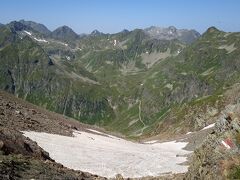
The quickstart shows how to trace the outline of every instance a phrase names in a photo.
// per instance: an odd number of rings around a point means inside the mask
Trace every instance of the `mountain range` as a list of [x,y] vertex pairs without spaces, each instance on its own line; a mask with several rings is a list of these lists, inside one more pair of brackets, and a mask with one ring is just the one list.
[[[70,27],[62,26],[51,32],[44,25],[30,21],[19,20],[11,22],[5,25],[0,25],[0,89],[13,94],[18,97],[49,110],[88,124],[98,126],[112,132],[118,133],[127,138],[140,139],[156,136],[172,138],[188,132],[198,131],[213,122],[229,104],[237,104],[239,100],[237,89],[240,79],[240,32],[225,32],[213,27],[208,28],[202,35],[195,30],[177,29],[172,26],[167,28],[151,27],[144,29],[126,30],[113,34],[107,34],[94,30],[91,34],[79,35],[73,31]],[[203,162],[192,165],[192,172],[198,173],[196,169],[201,166],[205,172],[207,168]],[[238,136],[228,129],[236,144]],[[214,138],[226,136],[216,130]],[[206,158],[202,154],[200,158]]]

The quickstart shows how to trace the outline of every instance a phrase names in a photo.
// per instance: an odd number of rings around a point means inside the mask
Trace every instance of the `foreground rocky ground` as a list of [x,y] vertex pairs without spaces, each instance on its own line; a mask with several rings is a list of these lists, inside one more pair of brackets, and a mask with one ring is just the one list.
[[[0,179],[77,179],[104,179],[106,178],[84,172],[71,170],[56,162],[50,158],[48,153],[38,146],[37,143],[22,135],[22,131],[30,131],[43,132],[68,136],[72,136],[74,130],[87,131],[89,127],[71,119],[67,119],[60,115],[50,112],[19,99],[7,93],[0,91],[0,163]],[[182,174],[177,175],[167,174],[163,177],[147,177],[143,179],[174,179],[178,177],[182,177]],[[122,179],[122,175],[118,175],[115,179]]]
[[201,145],[196,149],[190,162],[190,166],[188,171],[185,177],[187,179],[239,179],[240,177],[240,141],[240,104],[231,104],[233,105],[228,105],[219,117],[210,133]]
[[[0,92],[0,175],[0,179],[106,179],[106,178],[79,171],[75,171],[67,168],[62,165],[57,163],[49,157],[49,154],[40,147],[33,141],[23,135],[21,131],[30,131],[43,132],[68,136],[72,136],[74,130],[87,131],[89,127],[71,119],[67,119],[62,116],[45,110],[17,98],[4,92]],[[219,179],[239,179],[240,175],[240,108],[239,101],[236,98],[231,100],[230,104],[226,106],[216,118],[215,127],[189,133],[180,137],[178,141],[185,141],[189,142],[185,149],[194,151],[193,155],[189,157],[189,171],[185,174],[169,174],[159,177],[146,177],[142,179]],[[115,179],[123,179],[121,175],[117,175]]]
[[72,129],[84,129],[83,125],[70,120],[66,121],[63,117],[54,113],[51,113],[16,98],[4,92],[0,92],[0,179],[66,179],[105,179],[105,178],[79,171],[74,171],[64,167],[50,158],[48,153],[41,148],[34,142],[28,138],[24,137],[20,131],[27,130],[41,131],[46,132],[64,135],[72,136]]

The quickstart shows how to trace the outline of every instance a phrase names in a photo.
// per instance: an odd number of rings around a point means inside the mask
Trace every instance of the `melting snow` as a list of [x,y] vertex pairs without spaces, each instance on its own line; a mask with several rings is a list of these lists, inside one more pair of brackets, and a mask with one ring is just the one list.
[[90,129],[93,132],[97,132],[97,134],[79,131],[74,132],[74,137],[70,137],[52,134],[35,132],[24,132],[24,135],[35,141],[50,154],[50,157],[67,167],[77,170],[80,170],[107,177],[113,177],[117,174],[121,174],[125,177],[130,177],[157,176],[167,172],[179,173],[187,171],[187,166],[178,164],[185,162],[187,158],[182,156],[191,152],[181,149],[186,146],[187,142],[178,142],[174,141],[161,143],[147,144],[142,144],[136,143],[112,136]]
[[67,47],[68,45],[68,44],[60,42],[58,42],[58,43]]
[[231,149],[231,148],[226,142],[222,140],[221,142],[227,149]]
[[35,40],[39,42],[43,42],[47,43],[49,42],[44,39],[38,39],[34,37]]
[[150,141],[144,142],[144,144],[152,144],[157,142],[157,140],[154,140]]
[[33,34],[27,31],[23,31],[30,36]]
[[211,128],[215,126],[215,123],[214,123],[212,124],[211,124],[207,126],[200,130],[203,130]]
[[117,42],[117,40],[114,40],[114,46],[116,46]]

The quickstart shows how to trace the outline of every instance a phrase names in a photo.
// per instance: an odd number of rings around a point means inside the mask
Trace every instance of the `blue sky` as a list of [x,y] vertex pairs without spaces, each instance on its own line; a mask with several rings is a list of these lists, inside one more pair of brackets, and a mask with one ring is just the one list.
[[107,33],[111,33],[118,32],[124,29],[145,28],[153,25],[158,26],[167,27],[171,25],[181,28],[195,29],[202,33],[210,26],[215,26],[220,29],[226,31],[240,31],[240,0],[1,0],[0,5],[1,9],[0,14],[0,23],[7,23],[13,20],[21,20],[19,19],[31,20],[45,24],[51,31],[58,27],[64,25],[68,25],[75,31],[78,33],[88,33],[95,29]]

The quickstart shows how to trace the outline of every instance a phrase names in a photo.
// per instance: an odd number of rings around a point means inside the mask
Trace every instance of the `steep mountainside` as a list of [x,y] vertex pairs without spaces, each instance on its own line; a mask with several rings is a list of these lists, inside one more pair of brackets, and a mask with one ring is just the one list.
[[[209,28],[207,32],[198,40],[191,45],[186,47],[176,57],[169,57],[160,61],[148,70],[134,74],[119,77],[117,82],[111,82],[110,86],[116,90],[118,94],[122,94],[115,104],[113,98],[112,103],[118,115],[118,120],[114,121],[109,126],[116,130],[134,135],[139,135],[143,132],[148,132],[154,134],[151,130],[155,129],[156,134],[166,132],[176,134],[199,129],[208,124],[208,118],[200,118],[204,113],[207,106],[213,107],[213,113],[222,106],[222,94],[232,85],[239,82],[239,33],[227,33],[220,31],[215,28]],[[199,120],[191,116],[192,113],[200,113]]]
[[205,139],[201,145],[195,150],[191,160],[189,169],[186,175],[186,179],[239,179],[239,172],[240,160],[239,156],[240,148],[240,119],[239,88],[240,88],[239,83],[225,93],[228,103],[223,109],[215,118],[211,118],[216,122],[213,129]]
[[[227,88],[239,81],[239,33],[226,33],[210,27],[200,38],[188,46],[180,39],[189,36],[195,40],[200,35],[194,31],[181,30],[171,27],[165,29],[153,27],[144,30],[138,29],[131,31],[125,30],[115,34],[104,34],[94,30],[92,34],[79,37],[69,28],[64,26],[55,31],[56,37],[40,39],[39,35],[30,27],[15,22],[10,28],[1,28],[1,36],[0,40],[1,52],[1,88],[13,93],[27,100],[55,111],[91,124],[101,125],[110,130],[117,131],[129,136],[149,135],[168,132],[175,134],[201,128],[209,122],[205,119],[197,121],[187,115],[192,108],[200,113],[207,105],[214,104],[213,108],[218,109],[222,104],[221,97]],[[193,35],[184,35],[189,33]],[[172,128],[168,128],[170,124]]]
[[[169,61],[164,65],[162,64],[161,72],[165,75],[165,79],[168,79],[168,84],[172,84],[171,90],[166,97],[163,102],[166,103],[174,102],[174,104],[169,106],[170,112],[168,112],[159,124],[158,132],[169,131],[168,125],[173,123],[172,132],[179,132],[188,126],[197,129],[204,126],[209,118],[205,117],[206,113],[206,109],[213,112],[213,115],[218,113],[225,101],[223,97],[224,92],[234,84],[239,82],[239,61],[240,57],[239,50],[239,33],[226,33],[218,30],[212,27],[207,30],[200,39],[185,49],[183,51],[179,56]],[[199,114],[198,118],[190,116],[192,114]]]
[[[125,30],[115,34],[105,34],[95,30],[91,34],[79,36],[67,26],[63,26],[50,33],[43,25],[26,21],[14,21],[8,24],[0,26],[0,89],[7,91],[23,99],[50,110],[89,124],[100,126],[110,131],[119,133],[129,138],[150,138],[154,137],[171,138],[191,132],[200,132],[210,124],[216,124],[206,140],[200,143],[191,160],[189,171],[186,175],[186,179],[219,179],[220,177],[233,178],[239,177],[239,122],[240,42],[240,33],[223,32],[214,27],[210,28],[202,35],[193,30],[179,30],[173,27],[166,28],[152,27],[145,29]],[[35,131],[42,129],[46,132],[60,133],[64,135],[70,135],[72,130],[81,127],[72,122],[66,125],[65,121],[57,122],[51,118],[31,110],[18,110],[19,106],[8,102],[3,104],[4,99],[2,94],[0,103],[4,108],[0,112],[1,121],[0,126],[5,127],[1,129],[2,139],[10,136],[5,129],[17,124],[17,128],[12,133],[21,140],[18,145],[23,155],[18,156],[6,157],[1,156],[1,161],[7,162],[0,168],[4,169],[12,168],[11,162],[20,163],[25,162],[29,163],[25,155],[29,153],[29,146],[37,150],[31,155],[36,159],[28,165],[35,170],[38,165],[42,165],[43,158],[51,160],[42,149],[31,143],[24,147],[26,141],[18,131],[28,129]],[[51,163],[45,166],[55,171],[59,166]],[[73,172],[66,170],[70,178]],[[12,147],[12,142],[3,143]],[[0,140],[0,149],[4,146]],[[223,168],[227,171],[220,173]],[[195,139],[193,143],[196,147]]]
[[27,26],[29,26],[34,30],[46,36],[50,35],[51,31],[45,26],[42,24],[31,21],[20,20],[19,22]]
[[72,29],[67,26],[62,26],[58,28],[51,33],[51,37],[52,37],[56,39],[68,42],[71,41],[75,41],[78,37],[78,36]]
[[0,59],[1,64],[0,69],[0,87],[3,89],[29,101],[53,111],[91,123],[103,124],[108,119],[114,118],[111,108],[108,103],[106,95],[107,95],[105,88],[95,81],[93,75],[84,71],[84,68],[75,70],[70,70],[59,62],[51,59],[39,45],[27,36],[20,38],[18,35],[7,28],[1,28],[0,31],[5,35],[1,44]]

